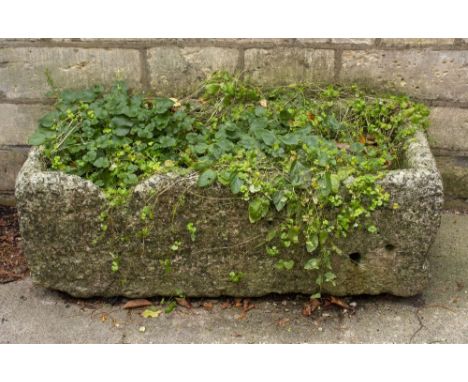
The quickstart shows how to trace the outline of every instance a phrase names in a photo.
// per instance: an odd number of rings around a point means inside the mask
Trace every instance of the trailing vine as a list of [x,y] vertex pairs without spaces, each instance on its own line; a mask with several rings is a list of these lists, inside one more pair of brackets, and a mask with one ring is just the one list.
[[[334,242],[356,229],[365,229],[372,234],[377,232],[371,212],[388,204],[389,196],[378,182],[390,169],[400,167],[400,156],[415,130],[427,128],[428,109],[404,96],[382,95],[365,92],[354,85],[345,87],[331,85],[323,88],[303,83],[277,87],[260,87],[225,72],[216,72],[205,81],[197,95],[184,99],[147,96],[130,92],[124,82],[117,81],[107,93],[101,85],[82,91],[63,91],[58,97],[55,109],[40,120],[39,127],[30,140],[31,145],[42,145],[50,168],[89,179],[103,189],[112,209],[124,208],[133,186],[153,174],[173,172],[183,174],[198,173],[198,187],[208,187],[216,183],[228,188],[236,196],[246,201],[248,218],[253,225],[273,213],[279,214],[282,223],[265,236],[265,255],[278,259],[275,267],[279,270],[289,270],[298,266],[317,271],[316,283],[320,288],[326,283],[336,283],[336,276],[332,268],[331,257],[342,252]],[[288,247],[302,245],[309,255],[304,264],[296,264],[288,256]],[[140,212],[141,223],[154,219],[154,212],[148,204]],[[189,222],[186,227],[188,238],[195,242],[197,235],[197,222]],[[102,233],[107,231],[109,211],[101,211]],[[232,271],[228,276],[233,283],[242,282],[243,273]],[[144,241],[149,229],[144,223],[138,235]],[[161,263],[169,274],[171,270],[170,260]],[[182,243],[175,240],[170,249],[177,251]],[[112,270],[118,272],[118,258],[114,258]]]

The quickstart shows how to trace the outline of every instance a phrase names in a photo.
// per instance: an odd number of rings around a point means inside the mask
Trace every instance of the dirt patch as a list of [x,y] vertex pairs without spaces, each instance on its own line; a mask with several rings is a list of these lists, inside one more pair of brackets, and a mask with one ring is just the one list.
[[21,249],[21,238],[20,236],[17,212],[15,208],[11,207],[0,206],[0,283],[5,283],[21,279],[27,275],[28,271],[27,263]]

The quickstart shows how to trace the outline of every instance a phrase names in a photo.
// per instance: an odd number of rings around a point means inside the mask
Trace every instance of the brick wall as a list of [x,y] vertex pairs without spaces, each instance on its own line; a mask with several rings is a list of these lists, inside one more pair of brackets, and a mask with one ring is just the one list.
[[275,84],[302,80],[324,82],[356,82],[375,87],[404,92],[428,104],[432,110],[429,138],[443,176],[447,196],[462,199],[468,199],[468,39],[321,39],[26,39],[0,39],[0,204],[12,204],[15,178],[27,154],[27,139],[34,129],[39,116],[51,108],[52,101],[45,96],[49,89],[45,74],[46,69],[60,88],[79,88],[96,83],[110,84],[117,76],[126,79],[133,88],[146,90],[151,89],[160,94],[175,96],[189,92],[209,73],[218,69],[246,71],[258,82]]

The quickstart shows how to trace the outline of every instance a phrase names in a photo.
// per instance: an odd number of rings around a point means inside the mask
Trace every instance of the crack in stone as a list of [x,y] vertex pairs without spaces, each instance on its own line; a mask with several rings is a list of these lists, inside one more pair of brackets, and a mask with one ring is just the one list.
[[422,319],[419,315],[420,309],[417,309],[414,313],[416,318],[417,318],[419,325],[419,327],[415,330],[410,339],[409,342],[411,344],[416,335],[424,328],[426,328],[426,326],[422,323]]

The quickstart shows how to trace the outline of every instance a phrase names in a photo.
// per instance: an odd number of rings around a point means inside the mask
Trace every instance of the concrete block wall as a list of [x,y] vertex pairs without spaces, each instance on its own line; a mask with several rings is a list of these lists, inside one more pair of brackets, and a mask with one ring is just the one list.
[[321,82],[358,83],[405,93],[431,106],[431,124],[429,135],[432,148],[443,176],[446,195],[450,198],[468,199],[468,39],[381,39],[377,38],[347,39],[307,39],[292,39],[0,39],[0,204],[14,204],[14,184],[16,176],[28,152],[27,140],[36,127],[37,119],[50,108],[53,102],[46,94],[50,90],[45,72],[49,73],[59,88],[80,88],[97,83],[109,84],[117,78],[123,78],[134,88],[175,97],[193,91],[198,83],[214,70],[244,71],[260,83],[277,84],[304,80]]

